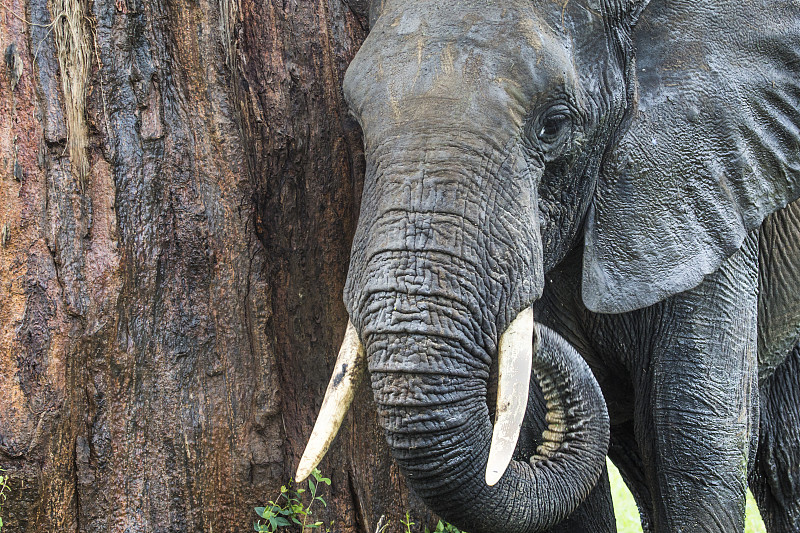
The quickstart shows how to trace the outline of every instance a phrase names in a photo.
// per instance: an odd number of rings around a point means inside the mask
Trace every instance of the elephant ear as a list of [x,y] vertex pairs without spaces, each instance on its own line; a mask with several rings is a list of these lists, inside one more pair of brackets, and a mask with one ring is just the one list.
[[749,232],[760,225],[764,218],[800,196],[800,4],[795,0],[712,1],[699,3],[652,0],[640,17],[632,35],[639,92],[638,110],[632,110],[628,127],[604,161],[586,228],[582,293],[586,307],[596,312],[619,313],[644,307],[694,287],[738,249]]

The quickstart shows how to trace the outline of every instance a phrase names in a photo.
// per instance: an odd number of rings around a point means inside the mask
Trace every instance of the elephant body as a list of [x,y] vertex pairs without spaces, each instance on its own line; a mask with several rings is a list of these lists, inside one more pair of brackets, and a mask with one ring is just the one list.
[[[442,516],[470,533],[615,532],[604,458],[608,451],[634,493],[647,531],[742,533],[746,488],[752,487],[770,533],[800,532],[800,169],[800,4],[793,0],[679,2],[671,0],[374,0],[369,7],[370,33],[345,75],[344,94],[364,133],[367,173],[344,299],[360,347],[349,352],[364,354],[380,419],[397,462],[413,488]],[[354,366],[338,362],[330,392]]]
[[[586,308],[580,296],[581,254],[576,252],[548,274],[544,294],[534,307],[539,320],[563,336],[585,357],[601,385],[611,419],[610,458],[620,469],[638,504],[645,531],[742,531],[741,495],[750,484],[769,532],[800,531],[800,496],[797,492],[800,470],[800,352],[798,341],[800,322],[800,201],[772,214],[746,240],[742,248],[697,287],[640,310],[617,314],[594,313]],[[615,531],[610,510],[601,526],[598,513],[581,509],[556,531]],[[599,507],[608,496],[594,492],[592,506]],[[708,343],[724,347],[724,351],[709,348]]]

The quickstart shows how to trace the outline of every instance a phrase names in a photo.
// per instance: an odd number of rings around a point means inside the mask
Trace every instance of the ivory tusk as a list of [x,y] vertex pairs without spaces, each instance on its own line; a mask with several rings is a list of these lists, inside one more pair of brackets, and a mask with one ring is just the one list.
[[352,323],[348,322],[346,333],[335,364],[334,371],[325,394],[322,405],[309,440],[297,469],[295,480],[300,482],[306,479],[323,458],[336,435],[351,404],[356,390],[363,376],[366,365],[366,357],[364,348]]
[[514,319],[500,338],[498,354],[498,364],[499,370],[497,396],[497,407],[494,427],[485,478],[487,485],[492,486],[496,484],[505,472],[512,458],[517,442],[527,405],[532,365],[533,349],[534,318],[532,308],[526,308]]

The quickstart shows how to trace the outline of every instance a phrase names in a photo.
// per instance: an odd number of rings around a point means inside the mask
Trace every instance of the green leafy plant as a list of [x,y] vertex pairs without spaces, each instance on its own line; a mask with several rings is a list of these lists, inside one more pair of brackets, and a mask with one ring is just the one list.
[[[439,520],[434,530],[429,529],[426,525],[424,531],[426,533],[464,533],[454,526],[448,523]],[[375,533],[384,533],[389,529],[390,521],[386,520],[384,515],[380,517]],[[406,511],[405,518],[400,520],[400,523],[405,527],[403,533],[411,533],[411,526],[416,525],[411,520],[409,511]]]
[[[0,531],[2,531],[4,523],[2,517],[2,513],[5,502],[7,498],[7,495],[10,491],[8,484],[9,476],[5,474],[0,474]],[[0,468],[0,472],[6,472],[4,469]]]
[[436,528],[432,531],[425,527],[425,533],[466,533],[462,532],[457,528],[448,523],[445,523],[440,520],[437,524]]
[[405,515],[405,519],[400,520],[401,524],[405,527],[405,533],[411,533],[411,528],[415,523],[411,521],[409,511],[406,511]]
[[[303,533],[307,531],[320,528],[325,524],[321,521],[310,522],[312,508],[316,502],[320,502],[324,507],[328,505],[322,497],[317,495],[320,483],[331,485],[331,479],[322,476],[319,470],[315,468],[308,482],[308,491],[302,487],[290,488],[295,483],[291,479],[288,485],[281,486],[279,497],[268,502],[268,506],[255,508],[256,513],[267,522],[258,521],[254,523],[255,531],[261,533],[272,533],[281,528],[294,525],[300,526]],[[309,504],[305,505],[303,499],[309,497]],[[307,491],[310,496],[303,496]]]

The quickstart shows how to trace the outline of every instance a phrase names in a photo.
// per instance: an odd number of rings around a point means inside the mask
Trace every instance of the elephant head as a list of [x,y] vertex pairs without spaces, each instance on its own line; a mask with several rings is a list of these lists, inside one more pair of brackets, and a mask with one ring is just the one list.
[[[645,140],[622,136],[631,121],[631,131],[645,127],[633,117],[636,88],[633,29],[645,1],[574,0],[562,2],[539,0],[382,0],[371,4],[372,30],[345,75],[344,93],[364,132],[367,166],[362,205],[344,297],[351,323],[318,423],[297,474],[301,480],[319,460],[341,421],[353,386],[366,361],[380,417],[396,460],[414,488],[440,515],[474,532],[541,532],[567,516],[589,492],[602,470],[608,439],[608,418],[599,388],[579,355],[554,333],[534,323],[531,306],[542,294],[545,273],[585,239],[583,294],[590,309],[620,312],[641,307],[700,281],[686,275],[658,279],[660,262],[628,257],[609,243],[598,225],[605,219],[614,230],[657,196],[658,184],[653,182],[638,206],[623,204],[632,182],[650,170],[631,157]],[[547,400],[549,427],[534,457],[513,456],[527,401],[531,376],[539,382]],[[496,417],[493,429],[487,397],[493,364],[499,369]],[[715,259],[697,268],[705,273],[739,245],[733,241],[708,254]],[[776,206],[796,192],[785,188],[772,196]],[[655,75],[645,90],[658,91],[663,78]],[[744,231],[760,223],[759,213],[746,220]]]
[[[608,438],[608,419],[601,393],[584,362],[570,346],[544,327],[535,326],[530,305],[542,294],[545,270],[555,264],[575,243],[591,198],[600,159],[627,109],[631,91],[627,82],[626,28],[635,14],[635,5],[611,11],[601,5],[526,1],[419,1],[384,1],[378,8],[370,34],[347,71],[343,90],[364,132],[368,171],[344,298],[352,323],[349,339],[362,339],[376,402],[395,458],[417,492],[442,516],[473,531],[539,531],[564,518],[587,495],[602,471]],[[535,456],[511,461],[527,401],[532,369],[549,403],[549,428]],[[343,391],[359,361],[357,342],[338,364],[332,390]],[[493,427],[486,398],[493,360],[499,368],[496,420]],[[325,405],[341,405],[343,400],[331,391]],[[301,465],[300,478],[313,461]],[[324,408],[319,420],[331,419]]]

